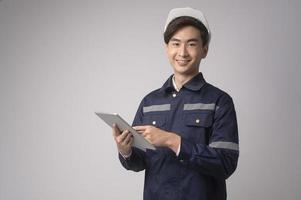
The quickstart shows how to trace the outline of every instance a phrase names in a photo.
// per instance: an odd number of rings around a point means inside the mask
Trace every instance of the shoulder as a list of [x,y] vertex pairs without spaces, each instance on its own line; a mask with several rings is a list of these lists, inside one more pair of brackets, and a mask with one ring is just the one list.
[[204,86],[202,93],[203,91],[204,93],[204,95],[208,96],[212,99],[213,99],[219,104],[224,104],[228,102],[233,102],[232,97],[225,91],[209,83],[206,83]]
[[162,88],[157,88],[159,89],[156,89],[152,91],[145,95],[143,99],[142,98],[142,103],[145,104],[149,104],[150,102],[154,102],[154,101],[162,99],[162,98],[164,95],[164,90],[163,92]]

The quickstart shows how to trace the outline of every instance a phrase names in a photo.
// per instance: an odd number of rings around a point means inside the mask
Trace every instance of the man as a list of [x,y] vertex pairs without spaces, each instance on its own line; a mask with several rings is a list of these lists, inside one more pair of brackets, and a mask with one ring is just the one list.
[[236,169],[239,152],[238,143],[238,135],[236,115],[232,99],[228,94],[206,82],[199,70],[199,64],[207,55],[211,35],[208,24],[202,12],[191,8],[177,8],[170,11],[167,20],[164,30],[164,38],[166,45],[166,53],[174,72],[168,79],[161,88],[150,93],[142,100],[135,117],[133,124],[134,128],[152,144],[157,147],[156,151],[151,150],[143,151],[131,146],[133,141],[132,135],[127,130],[121,133],[117,127],[113,127],[113,133],[119,152],[119,158],[122,164],[126,169],[136,171],[145,170],[144,200],[226,200],[226,186],[225,181]]

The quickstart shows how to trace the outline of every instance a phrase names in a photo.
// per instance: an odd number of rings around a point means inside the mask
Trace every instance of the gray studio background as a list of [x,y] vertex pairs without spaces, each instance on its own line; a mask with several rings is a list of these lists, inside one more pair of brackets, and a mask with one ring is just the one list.
[[264,200],[287,199],[297,200],[301,198],[300,123],[300,114],[301,90],[298,78],[301,74],[300,65],[300,0],[249,0],[241,1],[237,0],[217,1],[210,0],[188,1],[125,1],[19,0],[0,0],[0,200],[66,200],[127,199],[142,200],[144,172],[136,173],[124,170],[118,161],[116,148],[109,128],[93,113],[97,111],[117,112],[128,121],[132,121],[140,100],[151,90],[161,87],[172,71],[165,55],[162,33],[168,11],[174,7],[189,6],[203,10],[213,33],[208,56],[201,64],[200,68],[207,81],[225,90],[233,97],[238,115],[240,142],[240,158],[238,168],[234,175],[227,180],[228,199],[235,200],[266,199]]

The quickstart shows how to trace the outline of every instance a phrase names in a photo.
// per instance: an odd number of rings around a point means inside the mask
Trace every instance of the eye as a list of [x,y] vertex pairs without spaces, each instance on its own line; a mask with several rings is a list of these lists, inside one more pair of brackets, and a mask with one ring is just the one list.
[[180,44],[177,42],[172,42],[171,45],[175,47],[178,47]]
[[192,47],[194,47],[198,45],[195,43],[189,43],[188,45]]

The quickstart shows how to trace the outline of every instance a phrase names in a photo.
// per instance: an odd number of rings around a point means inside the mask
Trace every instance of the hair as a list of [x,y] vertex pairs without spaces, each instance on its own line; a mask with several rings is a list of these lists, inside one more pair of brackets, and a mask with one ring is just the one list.
[[168,44],[170,40],[177,31],[182,28],[188,26],[192,26],[199,30],[200,31],[201,39],[203,43],[203,46],[207,45],[209,42],[209,36],[207,28],[205,27],[203,23],[202,23],[198,20],[192,17],[186,16],[182,16],[174,19],[169,23],[164,34],[164,40],[166,44]]

